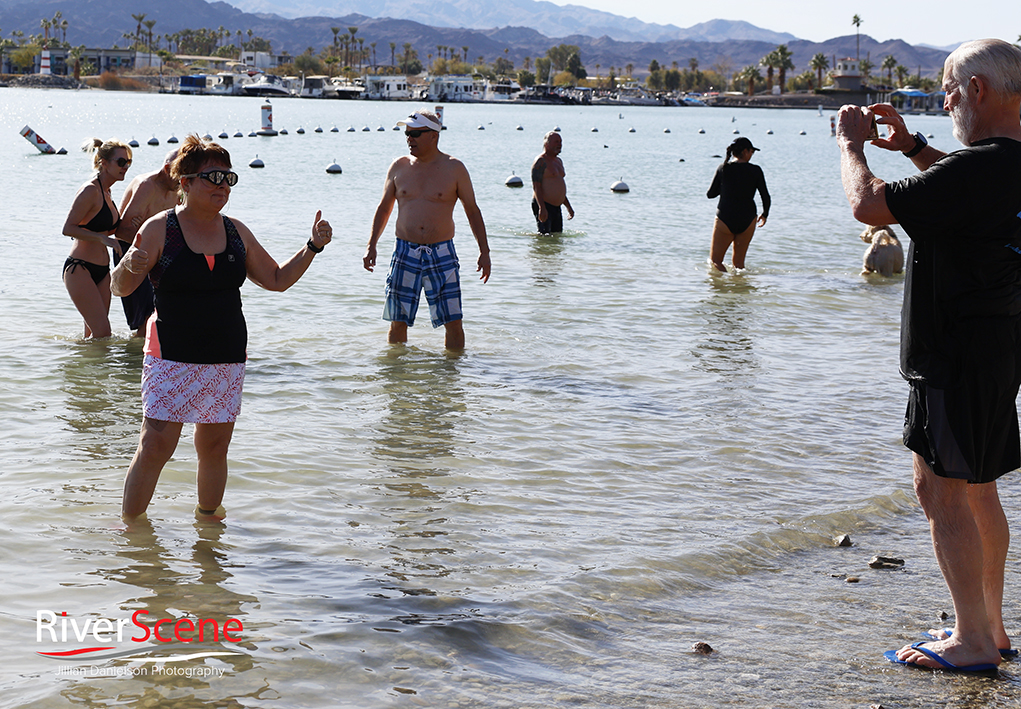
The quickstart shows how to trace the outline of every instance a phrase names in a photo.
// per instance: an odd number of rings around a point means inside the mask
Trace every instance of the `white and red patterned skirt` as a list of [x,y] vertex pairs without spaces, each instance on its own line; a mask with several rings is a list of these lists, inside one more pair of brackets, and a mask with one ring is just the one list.
[[241,409],[242,391],[245,373],[245,363],[204,364],[184,363],[167,360],[145,354],[142,375],[142,396],[144,417],[155,420],[188,423],[226,423],[235,421]]

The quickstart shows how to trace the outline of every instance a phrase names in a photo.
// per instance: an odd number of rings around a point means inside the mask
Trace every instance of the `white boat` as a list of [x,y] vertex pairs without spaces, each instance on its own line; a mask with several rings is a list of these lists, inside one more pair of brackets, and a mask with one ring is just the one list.
[[518,82],[512,79],[503,79],[496,81],[486,81],[483,85],[483,89],[482,100],[489,102],[497,102],[511,100],[517,97],[523,89]]
[[243,94],[249,96],[276,97],[289,97],[294,95],[285,80],[278,76],[267,74],[259,74],[255,79],[243,86]]
[[346,99],[358,99],[363,97],[365,92],[365,87],[360,78],[353,81],[346,78],[340,77],[334,77],[331,81],[331,86],[327,88],[327,97],[331,98]]
[[213,76],[207,76],[206,87],[206,93],[214,95],[243,95],[243,89],[245,85],[251,81],[251,77],[245,73],[221,72]]
[[618,104],[623,105],[662,105],[659,99],[649,93],[637,84],[631,83],[620,86],[617,91],[616,98]]
[[373,100],[403,100],[411,97],[407,77],[403,75],[365,75],[364,80],[364,97]]
[[303,98],[325,98],[327,95],[327,88],[332,86],[329,77],[322,75],[304,76],[299,93],[299,96]]
[[444,75],[431,78],[429,82],[427,92],[427,100],[443,102],[472,102],[481,101],[483,96],[483,86],[472,77],[465,75]]

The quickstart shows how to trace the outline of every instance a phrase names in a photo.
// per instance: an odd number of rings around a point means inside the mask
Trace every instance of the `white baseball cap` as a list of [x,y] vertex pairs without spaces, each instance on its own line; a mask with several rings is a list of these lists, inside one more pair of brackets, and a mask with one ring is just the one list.
[[397,122],[397,125],[401,125],[413,129],[418,129],[423,128],[432,130],[438,132],[442,130],[442,126],[438,122],[427,117],[417,112],[415,112],[407,118]]

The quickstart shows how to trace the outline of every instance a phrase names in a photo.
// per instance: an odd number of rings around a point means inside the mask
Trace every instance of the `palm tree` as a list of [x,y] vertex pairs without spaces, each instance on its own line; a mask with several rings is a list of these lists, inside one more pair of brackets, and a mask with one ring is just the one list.
[[857,14],[855,14],[852,19],[852,23],[856,28],[856,60],[860,60],[860,25],[862,22],[862,18]]
[[862,74],[862,83],[867,86],[869,83],[871,72],[875,67],[868,57],[864,60],[859,61],[860,70]]
[[779,77],[780,93],[782,94],[784,90],[786,82],[786,72],[795,68],[791,58],[793,54],[788,49],[786,44],[780,44],[774,52],[777,63],[777,67],[779,71]]
[[[688,63],[690,70],[693,73],[698,71],[699,63],[698,59],[694,57],[690,58]],[[674,64],[674,68],[676,68],[676,61]]]
[[892,75],[894,70],[897,65],[897,60],[891,55],[886,55],[881,65],[881,69],[887,71],[888,77],[888,84],[892,86]]
[[394,65],[394,54],[396,46],[396,42],[389,42],[389,46],[391,50],[391,67],[395,66]]
[[755,86],[756,82],[762,79],[761,75],[758,69],[755,65],[748,65],[734,78],[737,80],[742,82],[746,82],[747,88],[747,93],[749,97],[754,96]]
[[151,68],[152,64],[152,50],[153,28],[156,23],[156,20],[147,20],[143,23],[146,27],[148,32],[148,43],[147,47],[148,51],[148,63]]
[[898,87],[903,87],[908,76],[910,71],[905,65],[898,64],[894,70],[898,78]]
[[822,88],[822,73],[829,68],[829,59],[822,53],[817,53],[812,58],[809,63],[810,68],[815,70],[817,73],[818,88]]
[[49,30],[52,24],[49,19],[42,19],[40,22],[40,26],[43,28],[45,37],[45,45],[43,46],[48,46],[49,42]]
[[136,20],[137,22],[135,37],[136,43],[140,41],[142,35],[141,30],[142,24],[146,17],[145,12],[140,14],[132,14],[132,18]]
[[470,62],[469,61],[469,52],[468,54],[469,47],[467,46],[462,46],[463,54],[463,61],[466,63]]
[[767,82],[767,92],[771,93],[773,85],[774,69],[779,63],[776,50],[765,55],[759,62],[759,65],[767,68],[766,80]]

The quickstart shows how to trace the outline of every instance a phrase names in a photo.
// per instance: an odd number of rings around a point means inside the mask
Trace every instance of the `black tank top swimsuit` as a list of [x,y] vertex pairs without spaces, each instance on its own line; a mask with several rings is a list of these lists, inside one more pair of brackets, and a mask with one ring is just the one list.
[[[107,202],[103,190],[101,182],[97,176],[96,181],[103,197],[101,209],[88,223],[80,226],[91,231],[99,233],[108,233],[116,229],[120,223],[120,219],[114,220],[112,211]],[[65,273],[74,273],[78,266],[84,267],[90,274],[96,284],[100,283],[109,273],[109,264],[97,264],[76,258],[68,257],[65,262],[63,269]]]
[[[222,215],[227,239],[224,251],[208,257],[189,248],[184,238],[175,209],[166,212],[166,236],[161,257],[148,275],[155,292],[156,315],[155,330],[160,358],[176,362],[202,364],[242,363],[246,360],[247,330],[242,308],[240,289],[246,278],[246,249],[236,227],[230,219]],[[154,349],[147,344],[147,352]]]

